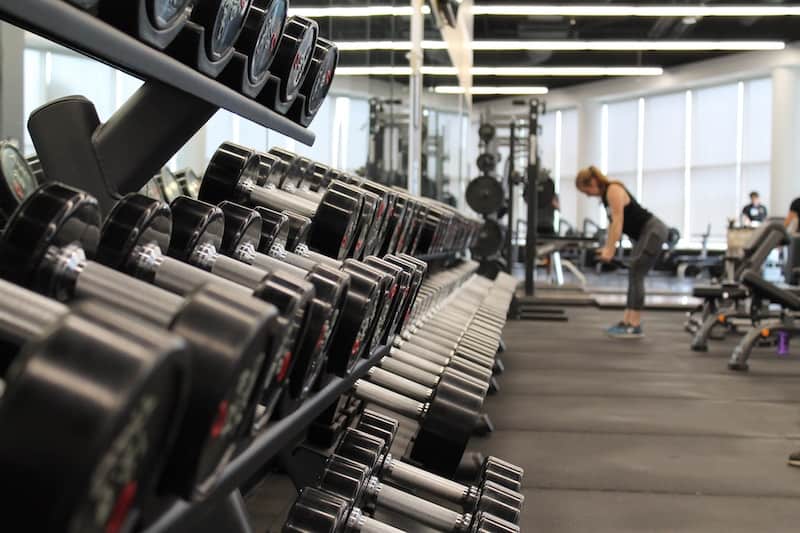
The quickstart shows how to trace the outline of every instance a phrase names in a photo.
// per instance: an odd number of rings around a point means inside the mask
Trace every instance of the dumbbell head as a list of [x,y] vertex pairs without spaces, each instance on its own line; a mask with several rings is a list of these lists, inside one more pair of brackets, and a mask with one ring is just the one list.
[[273,59],[286,22],[288,5],[287,0],[252,0],[245,24],[241,34],[236,44],[236,48],[248,56],[248,76],[251,83],[258,84],[267,74]]
[[294,251],[301,245],[306,245],[308,240],[312,225],[312,220],[309,218],[291,211],[286,210],[281,213],[287,217],[287,239],[286,246],[287,250]]
[[265,254],[270,255],[273,247],[279,252],[283,252],[287,245],[289,234],[288,215],[266,208],[256,206],[255,211],[261,216],[262,222],[262,230],[259,244],[258,251]]
[[472,524],[471,533],[520,533],[520,527],[515,524],[492,515],[490,514],[482,513],[476,516]]
[[283,103],[292,102],[296,97],[308,72],[318,34],[318,26],[316,22],[302,17],[292,16],[286,21],[284,32],[278,45],[270,71],[280,79],[279,100]]
[[386,442],[380,438],[368,433],[354,429],[348,427],[343,434],[336,448],[335,454],[344,457],[366,466],[372,471],[379,471],[385,458],[386,448]]
[[476,502],[475,509],[481,512],[490,514],[516,524],[520,519],[521,511],[524,501],[524,497],[521,493],[513,491],[507,488],[489,481],[482,484]]
[[213,62],[219,61],[226,57],[233,48],[245,24],[245,18],[251,2],[250,0],[204,0],[198,2],[192,11],[192,20],[205,27],[205,45],[208,59]]
[[388,337],[392,335],[396,332],[403,317],[403,312],[408,301],[412,293],[411,290],[412,276],[405,270],[401,267],[391,262],[373,256],[369,256],[363,261],[367,264],[391,275],[395,278],[396,282],[395,296],[392,300],[389,312],[389,322],[383,336],[379,340],[383,343],[388,343]]
[[391,445],[399,429],[399,422],[395,419],[383,415],[375,411],[365,409],[362,413],[355,429],[375,436],[383,440],[386,444],[386,452]]
[[144,245],[155,243],[160,250],[166,251],[169,246],[172,224],[171,213],[167,204],[140,194],[129,194],[115,204],[108,216],[103,227],[101,240],[97,249],[97,261],[118,270],[131,272],[137,268],[133,260],[135,251]]
[[[170,449],[185,406],[189,369],[185,343],[177,337],[126,317],[94,302],[86,302],[65,313],[47,328],[45,335],[26,342],[5,372],[5,387],[0,396],[0,427],[13,432],[13,438],[0,439],[0,466],[3,472],[0,488],[6,506],[4,516],[9,523],[24,524],[36,531],[116,531],[129,522],[128,517],[148,495],[163,466],[164,451]],[[22,299],[4,304],[22,305]]]
[[322,105],[332,83],[335,70],[338,63],[338,49],[335,44],[325,39],[317,38],[308,72],[299,92],[303,98],[298,99],[286,115],[294,121],[304,126],[308,126],[313,120]]
[[359,274],[367,277],[377,284],[379,288],[376,295],[377,317],[369,327],[363,340],[366,344],[366,350],[371,351],[378,345],[384,333],[392,306],[392,301],[396,295],[397,289],[397,284],[395,278],[390,275],[359,261],[349,259],[344,262],[343,270],[352,274]]
[[312,487],[307,487],[302,490],[289,512],[282,530],[285,533],[337,533],[345,530],[346,523],[350,510],[351,505],[347,500],[327,491]]
[[520,491],[522,486],[522,479],[525,471],[520,467],[493,456],[488,456],[484,461],[479,479],[481,484],[491,481],[514,491]]
[[10,141],[0,141],[0,226],[4,225],[13,212],[26,196],[38,186],[37,180],[33,170],[26,159]]
[[172,213],[172,230],[168,255],[184,261],[189,261],[199,248],[206,244],[217,250],[220,248],[224,234],[225,226],[224,213],[217,207],[207,203],[184,196],[180,196],[169,205]]
[[319,488],[326,490],[352,501],[357,505],[361,502],[363,491],[370,479],[371,471],[366,465],[339,455],[333,454],[328,458],[318,481]]
[[60,248],[75,244],[75,253],[92,255],[97,247],[100,234],[100,214],[96,199],[84,192],[51,181],[33,191],[23,202],[8,221],[0,246],[0,256],[4,257],[0,264],[0,275],[8,280],[46,294],[57,295],[61,300],[69,296],[61,293],[68,289],[59,286],[60,272],[53,269],[58,263],[51,258],[45,261],[46,256],[53,251],[51,247]]
[[455,385],[440,380],[426,414],[422,419],[411,453],[411,457],[433,471],[445,475],[452,475],[456,470],[477,422],[483,401],[481,396],[466,391]]

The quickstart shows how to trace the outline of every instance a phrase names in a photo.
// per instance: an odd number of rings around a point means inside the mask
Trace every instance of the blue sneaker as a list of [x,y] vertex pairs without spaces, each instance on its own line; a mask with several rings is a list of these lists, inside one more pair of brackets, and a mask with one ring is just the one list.
[[605,330],[607,335],[613,338],[627,339],[642,338],[644,335],[643,330],[641,326],[634,326],[621,322]]

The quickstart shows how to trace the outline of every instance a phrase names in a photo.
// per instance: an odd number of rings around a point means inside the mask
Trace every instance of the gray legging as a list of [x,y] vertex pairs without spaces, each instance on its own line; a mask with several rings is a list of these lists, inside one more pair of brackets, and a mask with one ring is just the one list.
[[629,279],[626,308],[633,310],[640,310],[644,307],[645,293],[645,278],[647,274],[655,265],[662,252],[663,246],[668,237],[669,228],[658,218],[654,215],[643,227],[640,237],[635,243],[632,251],[629,272]]

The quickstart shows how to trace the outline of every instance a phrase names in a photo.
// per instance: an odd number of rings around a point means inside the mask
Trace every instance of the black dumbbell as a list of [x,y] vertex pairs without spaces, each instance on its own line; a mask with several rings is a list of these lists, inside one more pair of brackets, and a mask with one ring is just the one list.
[[[486,511],[510,522],[518,523],[525,497],[519,492],[524,471],[519,467],[492,456],[484,458],[476,485],[464,485],[395,459],[389,452],[399,427],[399,421],[366,409],[354,429],[345,434],[337,447],[337,454],[367,465],[376,476],[388,478],[404,486],[423,491],[462,506],[465,511],[471,513]],[[374,437],[368,439],[364,434]]]
[[38,185],[37,179],[29,162],[22,154],[15,145],[8,141],[0,141],[0,190],[0,228],[4,225],[15,209]]
[[367,235],[364,250],[364,255],[375,255],[380,252],[387,232],[389,218],[394,212],[397,193],[391,188],[330,167],[317,162],[312,162],[302,183],[312,191],[318,191],[327,187],[333,181],[337,180],[357,186],[379,196],[380,202],[376,212],[376,219],[380,219],[380,224],[371,226]]
[[269,75],[269,68],[273,60],[284,29],[287,16],[288,4],[287,0],[252,0],[243,29],[236,43],[236,49],[248,56],[247,67],[247,75],[250,83],[257,86]]
[[[380,286],[371,279],[357,272],[350,271],[344,272],[351,280],[340,315],[340,325],[331,339],[328,362],[328,372],[341,376],[349,372],[355,363],[366,350],[368,335],[377,316]],[[310,271],[320,265],[339,270],[343,269],[344,263],[306,250],[302,241],[306,232],[304,226],[308,219],[289,213],[281,213],[265,208],[258,207],[254,210],[262,217],[262,234],[257,250],[264,255]],[[292,242],[294,246],[304,254],[286,251],[286,242]],[[255,255],[255,261],[267,259]]]
[[318,337],[313,336],[312,330],[305,335],[295,356],[288,387],[290,398],[300,401],[307,396],[324,368],[330,341],[336,334],[350,283],[350,275],[316,263],[308,269],[298,267],[264,254],[258,251],[263,230],[262,218],[257,211],[226,201],[218,206],[225,216],[225,230],[220,249],[222,253],[267,272],[282,271],[307,280],[315,286],[315,298],[320,304],[309,306],[309,323],[320,322],[324,325]]
[[[383,306],[396,279],[362,262],[350,259],[343,261],[336,260],[308,250],[303,241],[305,230],[297,227],[304,224],[305,217],[286,212],[280,213],[264,208],[255,208],[262,216],[263,225],[271,230],[262,233],[260,249],[263,253],[303,268],[309,268],[313,265],[319,263],[342,270],[358,281],[357,298],[346,307],[350,309],[365,309],[367,313],[347,311],[347,316],[351,323],[345,330],[349,332],[340,343],[338,338],[332,341],[332,351],[351,355],[347,368],[351,368],[360,355],[373,349],[381,339],[381,335],[375,336],[374,331],[384,331],[391,308]],[[338,375],[345,369],[335,360],[330,362],[336,365],[334,372]],[[288,241],[295,247],[293,252],[287,252],[283,245]],[[351,283],[351,292],[356,284]],[[358,334],[353,339],[353,332]]]
[[[186,216],[180,220],[181,227],[177,232],[173,226],[172,212],[166,204],[137,194],[129,194],[117,203],[107,217],[99,243],[97,257],[99,262],[179,295],[189,294],[205,284],[223,287],[231,297],[249,301],[252,295],[276,306],[279,313],[277,332],[268,352],[273,356],[264,381],[265,389],[253,423],[253,431],[258,432],[266,423],[285,388],[293,357],[305,333],[307,311],[314,294],[313,286],[301,279],[281,273],[271,273],[244,271],[245,265],[214,253],[224,233],[221,211],[208,212],[208,218],[195,218]],[[189,249],[198,249],[206,253],[195,258],[198,264],[221,267],[224,274],[230,276],[232,272],[245,272],[237,280],[246,277],[250,282],[259,279],[252,289],[219,276],[220,270],[207,271],[165,254],[170,249],[174,255],[185,255]],[[171,236],[176,234],[182,246],[173,246]]]
[[[500,519],[486,511],[480,510],[474,514],[457,512],[401,490],[393,486],[382,483],[372,472],[369,466],[338,455],[334,455],[329,458],[321,475],[318,486],[322,489],[345,498],[362,507],[375,507],[379,510],[386,509],[412,519],[438,531],[464,533],[479,531],[480,517],[489,516],[495,519]],[[509,523],[511,530],[519,532],[519,528]]]
[[11,524],[24,524],[33,531],[48,532],[75,531],[100,533],[128,529],[157,480],[182,419],[189,386],[190,366],[186,343],[179,337],[94,302],[86,302],[73,309],[5,281],[0,281],[0,338],[3,344],[3,364],[0,370],[0,469],[0,497],[4,503],[4,518]]
[[137,0],[121,3],[114,0],[99,0],[98,11],[98,16],[105,21],[126,32],[160,49],[166,48],[182,30],[189,18],[190,12],[197,0]]
[[272,148],[267,154],[258,154],[262,159],[262,168],[270,170],[263,178],[264,182],[315,203],[319,203],[328,189],[336,191],[351,197],[362,205],[358,220],[358,225],[351,249],[347,255],[353,258],[361,258],[368,246],[375,247],[368,241],[371,227],[380,226],[384,210],[379,210],[385,199],[372,192],[338,180],[329,181],[326,185],[319,184],[313,191],[310,186],[314,175],[315,162],[280,148]]
[[252,150],[230,143],[223,143],[211,159],[202,180],[199,198],[215,205],[226,199],[250,207],[265,207],[279,211],[290,211],[312,219],[307,242],[311,249],[325,255],[339,259],[344,258],[351,248],[357,225],[361,204],[353,198],[334,191],[328,191],[321,202],[313,203],[276,188],[264,187],[264,175],[268,174],[269,168],[261,168],[262,158]]
[[222,61],[231,54],[237,41],[245,26],[246,17],[252,0],[199,0],[191,12],[191,20],[205,28],[205,51],[209,61],[214,62]]
[[303,126],[309,126],[319,110],[330,88],[338,62],[338,48],[334,43],[322,38],[317,38],[308,72],[299,91],[300,98],[296,101],[287,114],[288,117]]
[[403,531],[366,515],[360,508],[355,506],[353,501],[342,497],[328,491],[312,487],[303,488],[289,511],[282,532],[290,533],[403,533]]
[[419,425],[411,452],[411,457],[430,470],[443,475],[453,475],[456,470],[479,417],[483,402],[483,396],[471,393],[447,381],[441,381],[436,388],[430,400],[421,402],[361,379],[354,384],[352,394],[358,398],[375,404],[416,421]]
[[210,284],[192,292],[183,299],[85,258],[94,255],[100,232],[100,216],[96,200],[87,194],[52,181],[39,187],[20,206],[9,221],[0,244],[0,277],[62,301],[87,298],[99,301],[175,332],[186,340],[191,349],[193,372],[189,400],[192,405],[191,415],[186,418],[178,436],[175,458],[170,461],[163,489],[179,493],[186,497],[200,496],[215,480],[221,465],[228,461],[242,437],[242,428],[255,410],[260,386],[272,361],[269,354],[277,312],[275,307],[219,285]]
[[259,169],[258,185],[284,191],[294,196],[302,198],[315,205],[321,203],[328,192],[341,194],[352,199],[354,207],[358,209],[356,226],[351,240],[350,249],[343,255],[356,258],[362,255],[370,224],[374,223],[380,199],[373,193],[341,181],[330,181],[326,187],[313,191],[303,183],[313,162],[309,159],[305,158],[279,148],[273,148],[267,153],[257,152],[256,157],[260,160]]
[[276,79],[268,83],[258,97],[259,101],[281,113],[286,113],[294,102],[299,94],[310,69],[319,30],[317,22],[303,17],[291,16],[286,21],[281,38],[277,46],[270,70]]

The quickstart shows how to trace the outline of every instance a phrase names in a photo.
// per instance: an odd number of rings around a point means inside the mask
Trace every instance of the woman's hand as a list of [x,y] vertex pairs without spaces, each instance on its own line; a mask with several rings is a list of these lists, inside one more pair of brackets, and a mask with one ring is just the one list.
[[596,251],[599,260],[602,262],[607,263],[611,262],[615,255],[616,251],[614,248],[610,248],[607,246]]

